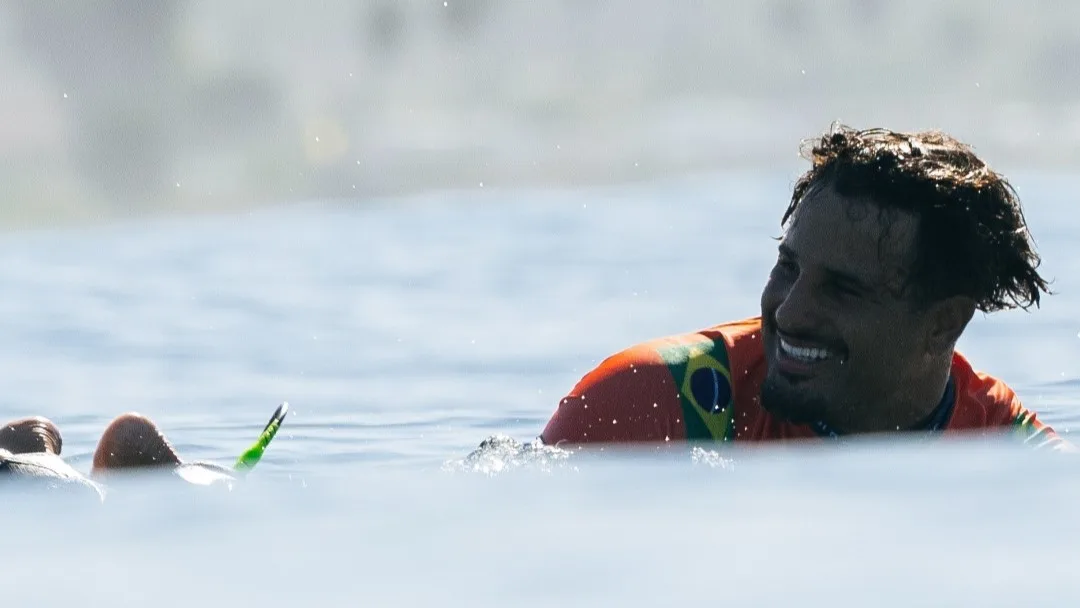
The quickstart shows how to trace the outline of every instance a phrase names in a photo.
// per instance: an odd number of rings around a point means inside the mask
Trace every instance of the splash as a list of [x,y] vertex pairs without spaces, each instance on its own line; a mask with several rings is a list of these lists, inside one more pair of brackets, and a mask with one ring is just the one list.
[[538,439],[530,442],[521,442],[504,435],[494,435],[484,440],[474,451],[463,458],[447,461],[443,466],[443,470],[453,472],[477,473],[492,476],[515,469],[535,470],[547,473],[559,468],[577,469],[567,464],[571,452],[556,447],[543,445]]
[[734,470],[734,459],[722,456],[717,450],[708,450],[696,446],[691,449],[691,461],[694,465],[698,465],[728,470]]
[[[592,456],[606,461],[605,455],[610,458],[622,459],[634,455],[647,458],[660,457],[662,453],[672,453],[666,450],[660,452],[625,450],[618,449],[613,451],[602,448],[595,450],[573,451],[557,447],[544,445],[539,439],[528,442],[521,442],[505,435],[497,434],[482,441],[478,447],[463,458],[451,460],[444,463],[442,469],[449,472],[479,473],[490,477],[516,469],[532,470],[548,473],[558,469],[579,470],[577,464],[570,464],[571,455],[575,455],[577,463],[583,462],[579,458],[585,458],[587,463]],[[735,465],[734,459],[723,455],[718,451],[695,446],[688,451],[677,450],[675,456],[679,462],[685,463],[687,454],[691,465],[724,470],[733,470]]]

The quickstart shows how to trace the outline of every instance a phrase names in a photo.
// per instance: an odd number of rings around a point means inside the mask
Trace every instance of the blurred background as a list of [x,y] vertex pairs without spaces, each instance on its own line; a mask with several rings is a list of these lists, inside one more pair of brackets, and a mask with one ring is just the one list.
[[1063,169],[1080,161],[1080,4],[1072,2],[834,0],[816,3],[781,0],[754,2],[587,0],[326,0],[319,2],[180,0],[1,0],[0,5],[0,224],[5,226],[97,220],[153,213],[227,210],[271,203],[318,199],[355,199],[436,189],[612,183],[701,170],[798,170],[797,144],[838,120],[857,126],[948,129],[1007,172],[1030,168]]

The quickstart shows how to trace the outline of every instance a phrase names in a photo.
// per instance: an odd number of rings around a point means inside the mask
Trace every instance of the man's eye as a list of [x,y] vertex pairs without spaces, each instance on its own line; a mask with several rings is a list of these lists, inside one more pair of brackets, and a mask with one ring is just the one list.
[[850,297],[859,297],[863,294],[861,290],[852,286],[844,284],[833,284],[833,290],[838,294]]

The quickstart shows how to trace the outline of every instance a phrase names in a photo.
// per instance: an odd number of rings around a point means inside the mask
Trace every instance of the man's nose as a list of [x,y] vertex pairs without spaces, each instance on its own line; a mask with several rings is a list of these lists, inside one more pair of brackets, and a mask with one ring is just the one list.
[[811,331],[818,326],[820,319],[820,307],[817,301],[817,293],[810,281],[803,277],[798,277],[784,295],[775,312],[775,319],[778,327],[783,331],[794,334]]

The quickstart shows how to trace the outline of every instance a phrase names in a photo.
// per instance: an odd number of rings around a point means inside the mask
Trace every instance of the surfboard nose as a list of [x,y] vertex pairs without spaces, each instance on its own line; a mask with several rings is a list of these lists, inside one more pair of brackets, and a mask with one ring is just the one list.
[[181,460],[155,423],[143,415],[132,412],[118,416],[106,427],[95,451],[91,473],[97,475],[112,470],[153,467],[174,467],[181,464]]
[[84,476],[73,468],[58,455],[47,451],[13,453],[5,449],[0,449],[0,477],[3,481],[0,486],[4,501],[12,499],[11,491],[21,495],[28,490],[46,489],[50,491],[72,492],[78,495],[88,495],[85,490],[91,490],[99,501],[104,500],[105,495],[104,488]]

